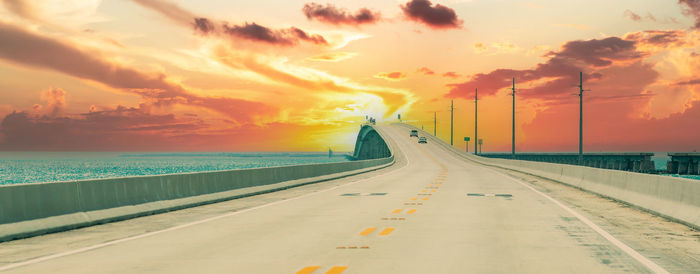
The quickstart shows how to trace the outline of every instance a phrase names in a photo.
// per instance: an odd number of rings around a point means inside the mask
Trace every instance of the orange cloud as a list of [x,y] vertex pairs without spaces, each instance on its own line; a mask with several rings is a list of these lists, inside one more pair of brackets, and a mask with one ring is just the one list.
[[66,101],[65,97],[66,95],[65,91],[59,88],[53,88],[53,87],[41,93],[41,100],[46,102],[49,114],[52,116],[56,116],[66,105]]
[[482,43],[477,43],[473,45],[474,51],[477,53],[482,53],[486,51],[487,51],[487,46]]
[[455,72],[449,71],[451,72],[447,72],[442,75],[444,77],[454,78],[458,78],[462,76],[461,75]]
[[187,91],[184,87],[166,80],[166,75],[159,73],[146,73],[118,64],[113,63],[101,58],[93,52],[88,52],[78,49],[67,43],[29,32],[7,24],[0,23],[0,39],[5,42],[0,44],[0,58],[25,66],[49,69],[75,77],[95,81],[111,87],[119,89],[142,96],[148,103],[160,106],[166,106],[174,104],[181,104],[206,108],[226,115],[238,122],[245,123],[253,122],[253,117],[275,113],[275,109],[265,104],[240,99],[221,97],[207,97],[199,96]]
[[317,61],[332,62],[338,62],[344,60],[349,59],[355,56],[357,56],[357,53],[349,52],[326,52],[328,53],[324,53],[307,58],[307,60]]

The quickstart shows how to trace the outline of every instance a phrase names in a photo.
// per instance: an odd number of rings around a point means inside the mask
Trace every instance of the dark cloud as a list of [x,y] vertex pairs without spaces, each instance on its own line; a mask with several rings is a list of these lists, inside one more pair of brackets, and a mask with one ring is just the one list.
[[686,31],[678,30],[671,30],[665,31],[651,30],[649,31],[644,31],[626,34],[623,39],[627,40],[634,41],[639,44],[643,44],[659,46],[665,46],[663,47],[671,46],[678,47],[686,45],[687,43],[685,40],[687,33]]
[[231,36],[250,40],[263,42],[271,44],[288,46],[297,44],[299,40],[310,42],[316,44],[321,44],[326,45],[327,41],[321,35],[310,35],[300,29],[293,27],[286,29],[275,30],[253,23],[246,23],[243,25],[232,25],[224,24],[223,28],[225,33]]
[[547,100],[557,100],[570,93],[573,85],[578,82],[579,71],[584,71],[584,78],[588,80],[600,79],[603,75],[597,71],[605,68],[616,62],[637,62],[647,55],[636,50],[635,41],[630,41],[615,37],[599,39],[571,41],[564,44],[559,51],[550,52],[545,56],[549,58],[545,63],[537,64],[534,68],[521,70],[509,69],[499,69],[486,73],[474,74],[468,82],[447,85],[452,88],[446,96],[451,97],[473,98],[474,89],[478,88],[481,95],[492,95],[510,86],[514,76],[517,82],[542,81],[535,86],[521,89],[524,97],[534,97]]
[[162,0],[131,0],[138,4],[151,9],[163,15],[167,18],[181,25],[193,28],[195,32],[202,34],[213,35],[224,35],[237,38],[277,45],[288,46],[296,45],[300,41],[304,41],[320,45],[327,45],[328,43],[325,38],[320,35],[314,34],[310,34],[296,27],[292,27],[285,29],[273,29],[254,23],[245,23],[242,25],[231,25],[225,22],[221,24],[221,31],[217,31],[217,25],[210,19],[205,17],[197,16],[193,13],[173,3]]
[[193,26],[196,32],[200,33],[207,34],[214,32],[216,30],[215,26],[209,19],[205,18],[195,18],[194,21]]
[[608,66],[614,61],[640,59],[644,54],[636,50],[635,41],[624,40],[618,37],[609,37],[604,39],[595,39],[583,41],[572,41],[565,43],[560,52],[550,52],[546,55],[558,58],[564,58],[578,60],[593,66]]
[[311,34],[311,35],[300,29],[295,27],[288,28],[297,38],[314,44],[327,45],[328,43],[325,38],[320,35],[316,34]]
[[195,119],[179,120],[173,114],[157,115],[150,114],[140,108],[129,108],[120,106],[115,109],[85,113],[70,117],[64,116],[58,117],[45,115],[41,116],[34,116],[24,112],[14,112],[5,116],[0,125],[0,133],[2,137],[0,144],[0,150],[30,151],[43,150],[159,150],[177,147],[178,143],[183,144],[179,138],[185,132],[200,130],[203,126],[201,121]]
[[463,21],[458,19],[456,12],[451,8],[438,4],[434,6],[432,4],[429,0],[412,0],[400,6],[404,13],[409,19],[423,23],[432,28],[440,29],[447,28],[461,28]]
[[674,85],[680,86],[695,85],[700,85],[700,78],[696,78],[698,79],[686,80],[688,81],[682,81],[674,83]]
[[418,72],[422,73],[426,75],[434,75],[435,73],[434,71],[426,67],[422,67],[417,70],[417,72]]
[[365,8],[360,9],[354,14],[352,14],[346,10],[337,8],[331,4],[327,4],[325,6],[315,3],[308,3],[310,4],[305,4],[302,10],[304,14],[309,20],[314,19],[323,22],[336,25],[344,24],[349,25],[371,24],[380,20],[380,16],[379,12],[375,12]]
[[698,29],[700,29],[700,0],[679,0],[678,2],[680,5],[685,7],[684,11],[683,12],[687,15],[693,16],[696,20],[694,25],[693,28]]
[[53,70],[76,77],[102,83],[111,87],[120,89],[140,95],[150,103],[158,105],[183,104],[207,108],[229,116],[235,120],[242,123],[250,122],[255,115],[270,113],[276,111],[265,104],[232,98],[198,96],[187,91],[180,85],[167,81],[165,74],[155,73],[147,73],[106,61],[96,54],[78,49],[66,43],[26,31],[13,26],[0,23],[0,52],[0,59],[27,66]]

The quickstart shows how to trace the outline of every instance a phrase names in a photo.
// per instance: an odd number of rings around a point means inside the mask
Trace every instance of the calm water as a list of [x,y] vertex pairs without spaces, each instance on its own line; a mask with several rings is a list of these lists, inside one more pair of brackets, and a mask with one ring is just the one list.
[[76,153],[46,153],[30,152],[14,153],[0,152],[0,184],[52,182],[104,178],[197,172],[281,166],[349,161],[340,153],[336,153],[333,157],[329,157],[327,152],[277,153]]

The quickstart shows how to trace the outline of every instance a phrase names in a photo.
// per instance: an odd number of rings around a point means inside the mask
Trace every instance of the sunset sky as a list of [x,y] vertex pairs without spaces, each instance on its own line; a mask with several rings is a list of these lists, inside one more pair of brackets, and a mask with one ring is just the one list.
[[270,0],[252,1],[208,0],[0,0],[0,150],[77,151],[322,151],[330,147],[337,151],[351,151],[358,131],[367,114],[381,122],[394,122],[399,112],[407,122],[433,132],[433,112],[437,112],[439,138],[449,141],[449,100],[455,103],[455,145],[464,148],[463,137],[474,135],[474,88],[479,90],[479,138],[484,138],[484,151],[509,151],[511,136],[511,78],[516,78],[516,134],[518,151],[578,151],[578,71],[584,74],[584,150],[589,151],[700,151],[700,0],[606,0],[568,1],[450,0],[324,1]]

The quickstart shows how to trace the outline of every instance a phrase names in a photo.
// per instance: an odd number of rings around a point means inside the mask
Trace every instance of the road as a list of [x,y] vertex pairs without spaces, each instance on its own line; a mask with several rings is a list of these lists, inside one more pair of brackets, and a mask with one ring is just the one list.
[[[429,139],[428,144],[416,144],[416,138],[409,138],[408,129],[398,126],[380,126],[381,132],[395,142],[397,163],[388,169],[325,183],[186,210],[0,244],[0,269],[13,273],[118,273],[154,272],[179,273],[549,273],[681,272],[693,272],[699,269],[700,235],[686,227],[669,224],[665,229],[682,236],[675,251],[668,251],[663,242],[653,245],[641,245],[647,235],[608,230],[609,224],[582,208],[575,200],[590,195],[571,188],[558,194],[523,178],[458,158]],[[648,217],[633,218],[637,222],[666,222]],[[578,202],[585,203],[601,198],[586,198]],[[557,195],[572,196],[560,202]]]

